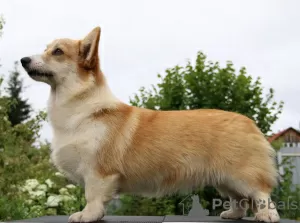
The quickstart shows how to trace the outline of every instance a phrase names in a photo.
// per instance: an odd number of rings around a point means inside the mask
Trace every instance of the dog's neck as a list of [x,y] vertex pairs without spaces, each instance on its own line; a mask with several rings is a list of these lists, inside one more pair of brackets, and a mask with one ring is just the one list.
[[81,106],[90,106],[92,105],[100,107],[107,108],[114,104],[121,102],[115,96],[112,92],[109,86],[106,81],[104,76],[101,85],[97,84],[93,79],[87,81],[83,84],[76,81],[72,84],[68,83],[68,85],[62,85],[51,87],[50,101],[49,102],[52,106],[61,107],[68,106],[66,107]]
[[123,103],[118,99],[116,98],[105,81],[100,85],[96,84],[95,81],[90,81],[83,84],[85,85],[74,82],[73,85],[64,86],[62,85],[51,89],[50,97],[48,103],[48,113],[49,119],[55,129],[65,129],[68,125],[70,129],[71,128],[84,120],[89,117],[93,114],[106,109],[113,109],[117,108],[120,103]]
[[86,82],[83,87],[82,82],[81,84],[74,82],[72,87],[70,84],[68,87],[64,86],[58,86],[55,88],[51,88],[51,92],[50,97],[48,103],[48,114],[49,120],[53,128],[55,134],[61,134],[65,132],[71,132],[83,123],[87,122],[94,114],[98,113],[103,110],[110,109],[117,109],[121,102],[114,96],[106,82],[106,81],[99,85],[92,81],[90,82]]

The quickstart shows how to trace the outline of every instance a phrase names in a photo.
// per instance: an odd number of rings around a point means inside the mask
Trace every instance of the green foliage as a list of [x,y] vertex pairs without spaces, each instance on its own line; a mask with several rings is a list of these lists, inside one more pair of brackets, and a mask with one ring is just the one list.
[[[281,181],[279,182],[279,186],[275,189],[272,195],[272,199],[274,200],[278,207],[279,214],[280,214],[282,218],[295,219],[300,219],[300,206],[299,208],[300,200],[300,186],[294,185],[293,185],[292,181],[293,173],[293,169],[296,167],[293,165],[293,161],[292,157],[285,157],[282,162],[283,163],[279,166],[283,166],[284,173],[281,177]],[[297,205],[298,207],[294,206],[292,205]]]
[[194,67],[189,61],[185,67],[176,66],[166,70],[166,76],[157,75],[161,82],[147,91],[143,86],[135,96],[130,101],[132,105],[153,109],[166,110],[198,109],[201,108],[211,108],[237,112],[245,115],[256,121],[257,124],[263,133],[268,133],[272,125],[278,118],[282,111],[283,106],[283,102],[278,102],[274,101],[274,89],[269,89],[267,94],[263,95],[263,88],[259,76],[255,81],[249,74],[248,76],[244,67],[237,71],[234,68],[232,62],[227,62],[226,67],[221,67],[218,62],[206,61],[206,57],[202,52],[198,52]]
[[124,215],[145,216],[155,215],[159,216],[170,215],[174,213],[175,208],[174,203],[170,200],[166,199],[162,199],[150,198],[152,199],[143,198],[136,196],[123,195],[120,197],[121,203],[121,207],[112,212],[112,214],[117,215]]
[[[85,202],[83,190],[81,187],[70,186],[68,181],[57,173],[55,167],[50,163],[49,159],[50,145],[47,143],[38,143],[40,131],[42,124],[46,117],[45,112],[40,112],[33,117],[16,125],[11,124],[9,118],[9,113],[13,99],[3,96],[0,90],[0,185],[0,221],[16,220],[56,214],[61,215],[67,215],[80,210],[84,207]],[[51,204],[51,199],[55,200],[57,204]],[[37,184],[32,186],[32,182],[40,182]],[[0,79],[1,84],[4,79]]]
[[2,32],[5,22],[5,21],[3,17],[4,16],[0,16],[0,38],[2,36],[3,32],[3,30]]
[[17,197],[14,197],[14,199],[12,199],[7,196],[2,196],[4,197],[0,197],[0,221],[7,221],[16,219],[26,219],[23,217],[27,216],[27,210],[25,206],[24,200]]
[[[277,204],[279,215],[280,213],[281,218],[296,219],[300,220],[300,185],[293,185],[292,178],[293,180],[293,171],[295,167],[293,164],[295,159],[292,157],[284,157],[281,164],[278,164],[278,168],[282,167],[284,172],[280,176],[279,186],[275,189],[272,195],[272,200]],[[280,139],[273,142],[272,143],[273,148],[278,152],[283,146],[283,140]]]
[[28,100],[22,98],[22,94],[24,89],[23,82],[23,81],[20,77],[20,72],[18,69],[18,62],[16,61],[14,65],[14,70],[10,72],[8,83],[8,87],[6,90],[9,96],[11,103],[8,114],[9,120],[10,122],[13,126],[21,123],[26,120],[30,117],[30,112],[32,111],[31,107],[28,103]]

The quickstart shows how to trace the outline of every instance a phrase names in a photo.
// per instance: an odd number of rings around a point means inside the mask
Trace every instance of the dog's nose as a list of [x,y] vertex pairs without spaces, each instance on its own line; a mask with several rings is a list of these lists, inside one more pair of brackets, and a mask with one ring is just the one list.
[[29,57],[24,57],[20,60],[23,67],[25,67],[31,62],[31,58]]

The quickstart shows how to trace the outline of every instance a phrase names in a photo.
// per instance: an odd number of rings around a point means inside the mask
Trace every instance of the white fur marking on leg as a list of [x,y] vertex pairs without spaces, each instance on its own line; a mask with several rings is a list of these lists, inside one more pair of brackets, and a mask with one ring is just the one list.
[[235,199],[231,197],[230,198],[230,209],[221,213],[220,217],[224,219],[240,219],[246,216],[247,206],[247,200],[245,199]]
[[77,212],[73,214],[69,217],[69,222],[87,222],[96,221],[102,219],[105,213],[105,204],[112,200],[116,193],[117,187],[117,176],[114,175],[105,177],[106,178],[101,178],[95,175],[90,175],[85,178],[85,195],[87,202],[86,206],[81,212]]
[[280,218],[275,205],[272,201],[269,195],[265,193],[257,193],[254,198],[256,203],[257,208],[257,212],[255,215],[255,220],[257,221],[270,222],[274,223],[275,222],[279,222]]

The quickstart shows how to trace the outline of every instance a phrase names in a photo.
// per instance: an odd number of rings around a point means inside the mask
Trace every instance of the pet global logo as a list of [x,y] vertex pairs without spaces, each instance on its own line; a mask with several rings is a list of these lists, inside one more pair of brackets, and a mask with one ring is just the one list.
[[198,195],[194,194],[193,195],[189,195],[184,198],[179,204],[180,205],[181,205],[183,209],[182,210],[183,215],[185,215],[185,206],[184,202],[188,199],[192,200],[191,209],[190,207],[186,207],[190,210],[189,211],[187,215],[187,216],[194,217],[203,217],[209,215],[209,211],[203,208],[200,202],[199,197]]
[[[288,197],[286,201],[279,201],[276,203],[270,199],[266,200],[261,199],[253,201],[245,198],[246,199],[237,200],[233,199],[230,201],[224,201],[221,199],[213,199],[212,205],[212,209],[214,210],[218,208],[222,208],[226,210],[230,210],[231,204],[234,208],[238,208],[242,209],[251,207],[252,208],[264,209],[266,208],[270,209],[287,210],[297,210],[300,206],[298,202],[294,200],[292,200],[292,197]],[[246,203],[250,205],[245,205]]]

